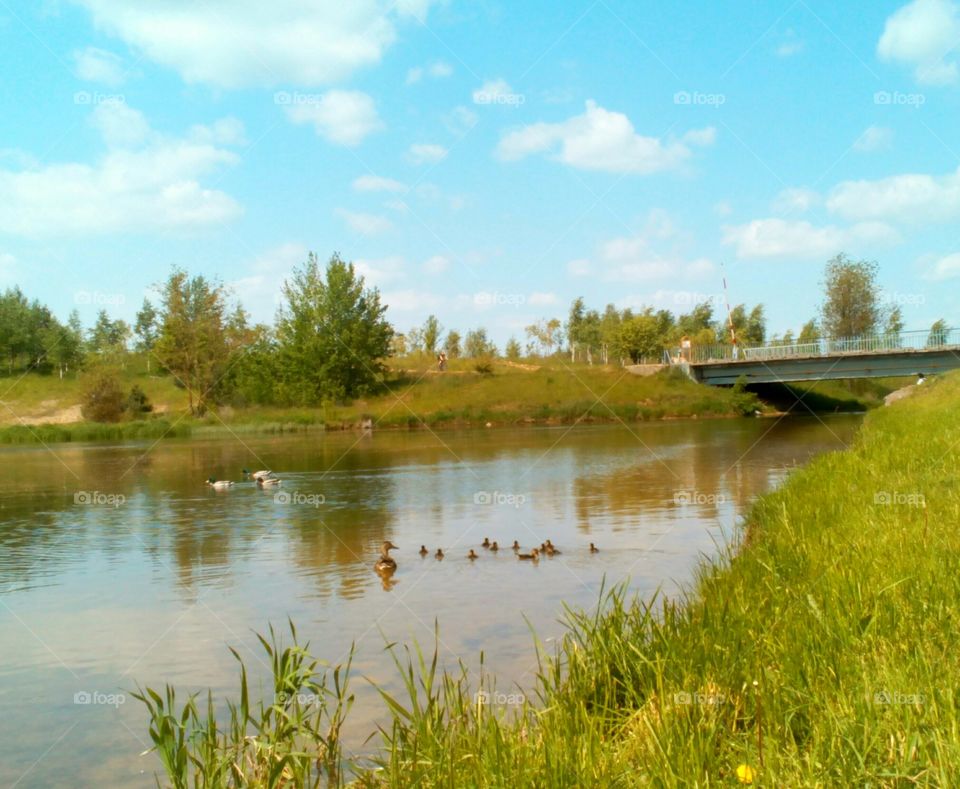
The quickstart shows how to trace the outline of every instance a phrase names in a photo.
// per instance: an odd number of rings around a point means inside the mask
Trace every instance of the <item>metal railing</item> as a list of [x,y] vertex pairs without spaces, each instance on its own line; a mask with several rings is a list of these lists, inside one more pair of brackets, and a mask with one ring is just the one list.
[[853,338],[826,338],[811,342],[791,343],[774,342],[761,344],[735,346],[727,344],[705,345],[694,345],[685,354],[679,349],[670,353],[674,360],[688,361],[694,364],[729,362],[744,362],[846,355],[882,353],[901,351],[926,351],[960,348],[960,329],[952,328],[939,331],[925,330],[873,335]]

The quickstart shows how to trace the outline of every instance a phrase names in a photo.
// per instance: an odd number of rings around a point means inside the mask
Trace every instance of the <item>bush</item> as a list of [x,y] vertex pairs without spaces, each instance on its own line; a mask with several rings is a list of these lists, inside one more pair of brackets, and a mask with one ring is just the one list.
[[485,358],[483,359],[479,359],[474,365],[474,370],[481,375],[493,375],[493,365],[491,360]]
[[86,420],[105,423],[120,421],[123,416],[126,405],[123,393],[116,379],[106,375],[102,375],[94,380],[92,384],[84,394],[81,407],[82,414]]
[[126,400],[125,409],[132,418],[136,419],[138,416],[152,412],[153,408],[147,396],[138,385],[134,385],[129,394]]

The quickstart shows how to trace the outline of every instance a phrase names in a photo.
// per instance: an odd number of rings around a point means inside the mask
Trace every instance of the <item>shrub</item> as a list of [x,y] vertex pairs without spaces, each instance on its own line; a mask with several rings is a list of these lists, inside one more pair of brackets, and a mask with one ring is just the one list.
[[125,409],[133,419],[138,417],[138,416],[152,412],[154,406],[150,403],[146,394],[138,385],[134,385],[126,399]]
[[81,407],[82,414],[86,420],[105,423],[121,421],[126,406],[123,393],[116,379],[106,375],[102,375],[94,380],[92,384],[84,394]]

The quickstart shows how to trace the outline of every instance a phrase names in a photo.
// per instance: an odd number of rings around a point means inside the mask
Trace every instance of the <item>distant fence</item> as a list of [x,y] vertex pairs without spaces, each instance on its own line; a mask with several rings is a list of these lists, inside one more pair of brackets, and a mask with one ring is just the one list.
[[795,343],[774,342],[761,344],[732,346],[728,344],[694,345],[687,352],[687,359],[679,349],[671,353],[672,361],[688,361],[694,364],[717,362],[740,362],[879,353],[940,350],[960,347],[960,329],[953,328],[940,331],[929,330],[882,334],[851,338],[826,338],[811,342]]

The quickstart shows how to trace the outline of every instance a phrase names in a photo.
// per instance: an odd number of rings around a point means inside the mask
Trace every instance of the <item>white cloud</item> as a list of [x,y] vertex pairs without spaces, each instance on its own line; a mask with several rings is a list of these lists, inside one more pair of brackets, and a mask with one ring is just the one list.
[[355,270],[365,278],[367,284],[373,286],[380,287],[385,284],[400,279],[404,276],[405,260],[402,256],[389,256],[381,259],[359,259],[354,262]]
[[440,255],[435,255],[426,260],[422,266],[424,271],[431,274],[439,274],[449,269],[451,262],[447,257]]
[[587,276],[592,273],[592,262],[588,259],[580,258],[569,261],[567,265],[568,275],[578,277]]
[[804,48],[804,42],[799,38],[793,29],[788,29],[780,42],[775,49],[775,54],[780,57],[788,57],[800,53]]
[[417,66],[409,69],[406,76],[406,84],[411,85],[420,82],[425,75],[435,79],[448,77],[452,75],[453,69],[449,64],[442,61],[438,61],[425,66]]
[[382,302],[388,306],[390,312],[421,312],[426,313],[444,305],[446,300],[435,294],[429,293],[419,289],[405,289],[382,294]]
[[559,304],[559,299],[556,293],[549,292],[532,292],[527,299],[527,303],[532,306],[549,306]]
[[707,144],[713,140],[711,129],[698,130],[685,136],[685,141],[664,141],[658,138],[638,135],[626,114],[605,110],[592,101],[587,101],[585,113],[559,123],[537,123],[504,135],[499,142],[496,153],[502,160],[517,160],[532,154],[554,152],[559,161],[577,168],[613,172],[645,174],[677,168],[691,156],[691,150],[687,145]]
[[937,281],[941,281],[960,277],[960,253],[954,253],[938,259],[924,276],[925,279]]
[[111,52],[94,47],[88,47],[82,50],[78,50],[73,53],[76,75],[80,80],[96,82],[115,87],[124,83],[126,76],[126,71],[121,57]]
[[781,191],[774,200],[772,208],[775,212],[783,214],[798,213],[803,213],[818,205],[822,202],[822,198],[816,191],[805,188],[788,188]]
[[[200,179],[238,161],[236,154],[224,148],[186,138],[171,138],[152,131],[141,114],[123,104],[114,102],[98,105],[90,121],[100,131],[109,150],[93,164],[71,162],[43,165],[27,161],[16,169],[0,169],[0,233],[31,237],[47,235],[91,235],[111,233],[192,230],[232,220],[242,212],[241,206],[226,193],[202,186]],[[122,126],[126,121],[132,127],[124,133]]]
[[302,243],[288,242],[267,250],[248,266],[248,275],[227,283],[239,301],[251,312],[254,320],[268,321],[272,318],[278,306],[282,305],[282,286],[294,269],[307,259],[308,250]]
[[246,145],[245,126],[239,119],[232,117],[226,117],[216,120],[212,125],[194,125],[191,129],[191,138],[199,142],[228,145]]
[[352,187],[355,191],[362,192],[390,192],[395,193],[406,192],[408,188],[402,183],[396,180],[371,174],[368,174],[357,177],[352,183]]
[[488,80],[479,88],[472,93],[472,99],[475,104],[482,105],[517,105],[525,103],[525,96],[514,91],[503,78]]
[[755,220],[740,226],[723,226],[723,243],[735,246],[738,257],[747,259],[770,258],[797,259],[811,258],[824,259],[844,250],[854,250],[864,247],[887,246],[899,242],[899,236],[891,227],[879,222],[862,222],[846,228],[830,225],[818,227],[807,221],[792,221],[776,218],[768,218]]
[[960,169],[943,176],[933,176],[925,174],[904,174],[876,180],[841,181],[830,193],[826,204],[829,210],[848,219],[857,220],[885,220],[921,223],[943,221],[954,221],[960,218]]
[[732,203],[728,200],[721,200],[714,204],[713,209],[714,213],[719,216],[724,217],[730,216],[733,212],[733,208]]
[[887,149],[891,146],[893,137],[893,131],[889,128],[872,125],[865,129],[863,133],[856,140],[853,145],[854,150],[863,153],[869,153]]
[[960,5],[950,0],[914,0],[899,9],[887,19],[884,31],[877,45],[877,52],[881,59],[900,62],[913,68],[915,79],[922,84],[950,84],[957,81],[958,73],[956,54],[960,36]]
[[345,79],[356,70],[379,63],[385,51],[397,39],[396,22],[412,15],[422,20],[433,0],[404,0],[395,4],[387,0],[354,0],[350,2],[310,2],[306,0],[276,0],[267,4],[259,0],[215,0],[198,4],[192,0],[165,0],[161,13],[151,4],[130,3],[125,0],[76,0],[91,12],[96,27],[125,41],[156,62],[178,71],[187,82],[203,82],[229,88],[257,85],[274,85],[286,82],[301,85],[330,84]]
[[392,222],[385,217],[361,212],[354,212],[344,209],[337,209],[336,213],[342,218],[352,230],[363,235],[376,235],[390,230],[393,226]]
[[296,124],[311,123],[319,135],[334,143],[351,147],[357,146],[370,134],[384,128],[372,99],[368,94],[358,91],[331,90],[319,96],[317,101],[292,104],[285,107],[288,118]]
[[414,144],[409,147],[407,157],[410,162],[416,165],[439,162],[445,158],[448,153],[448,149],[440,145],[434,144]]
[[457,106],[450,112],[443,116],[443,123],[451,133],[459,137],[464,135],[471,130],[477,124],[478,120],[477,114],[468,108],[463,106]]

